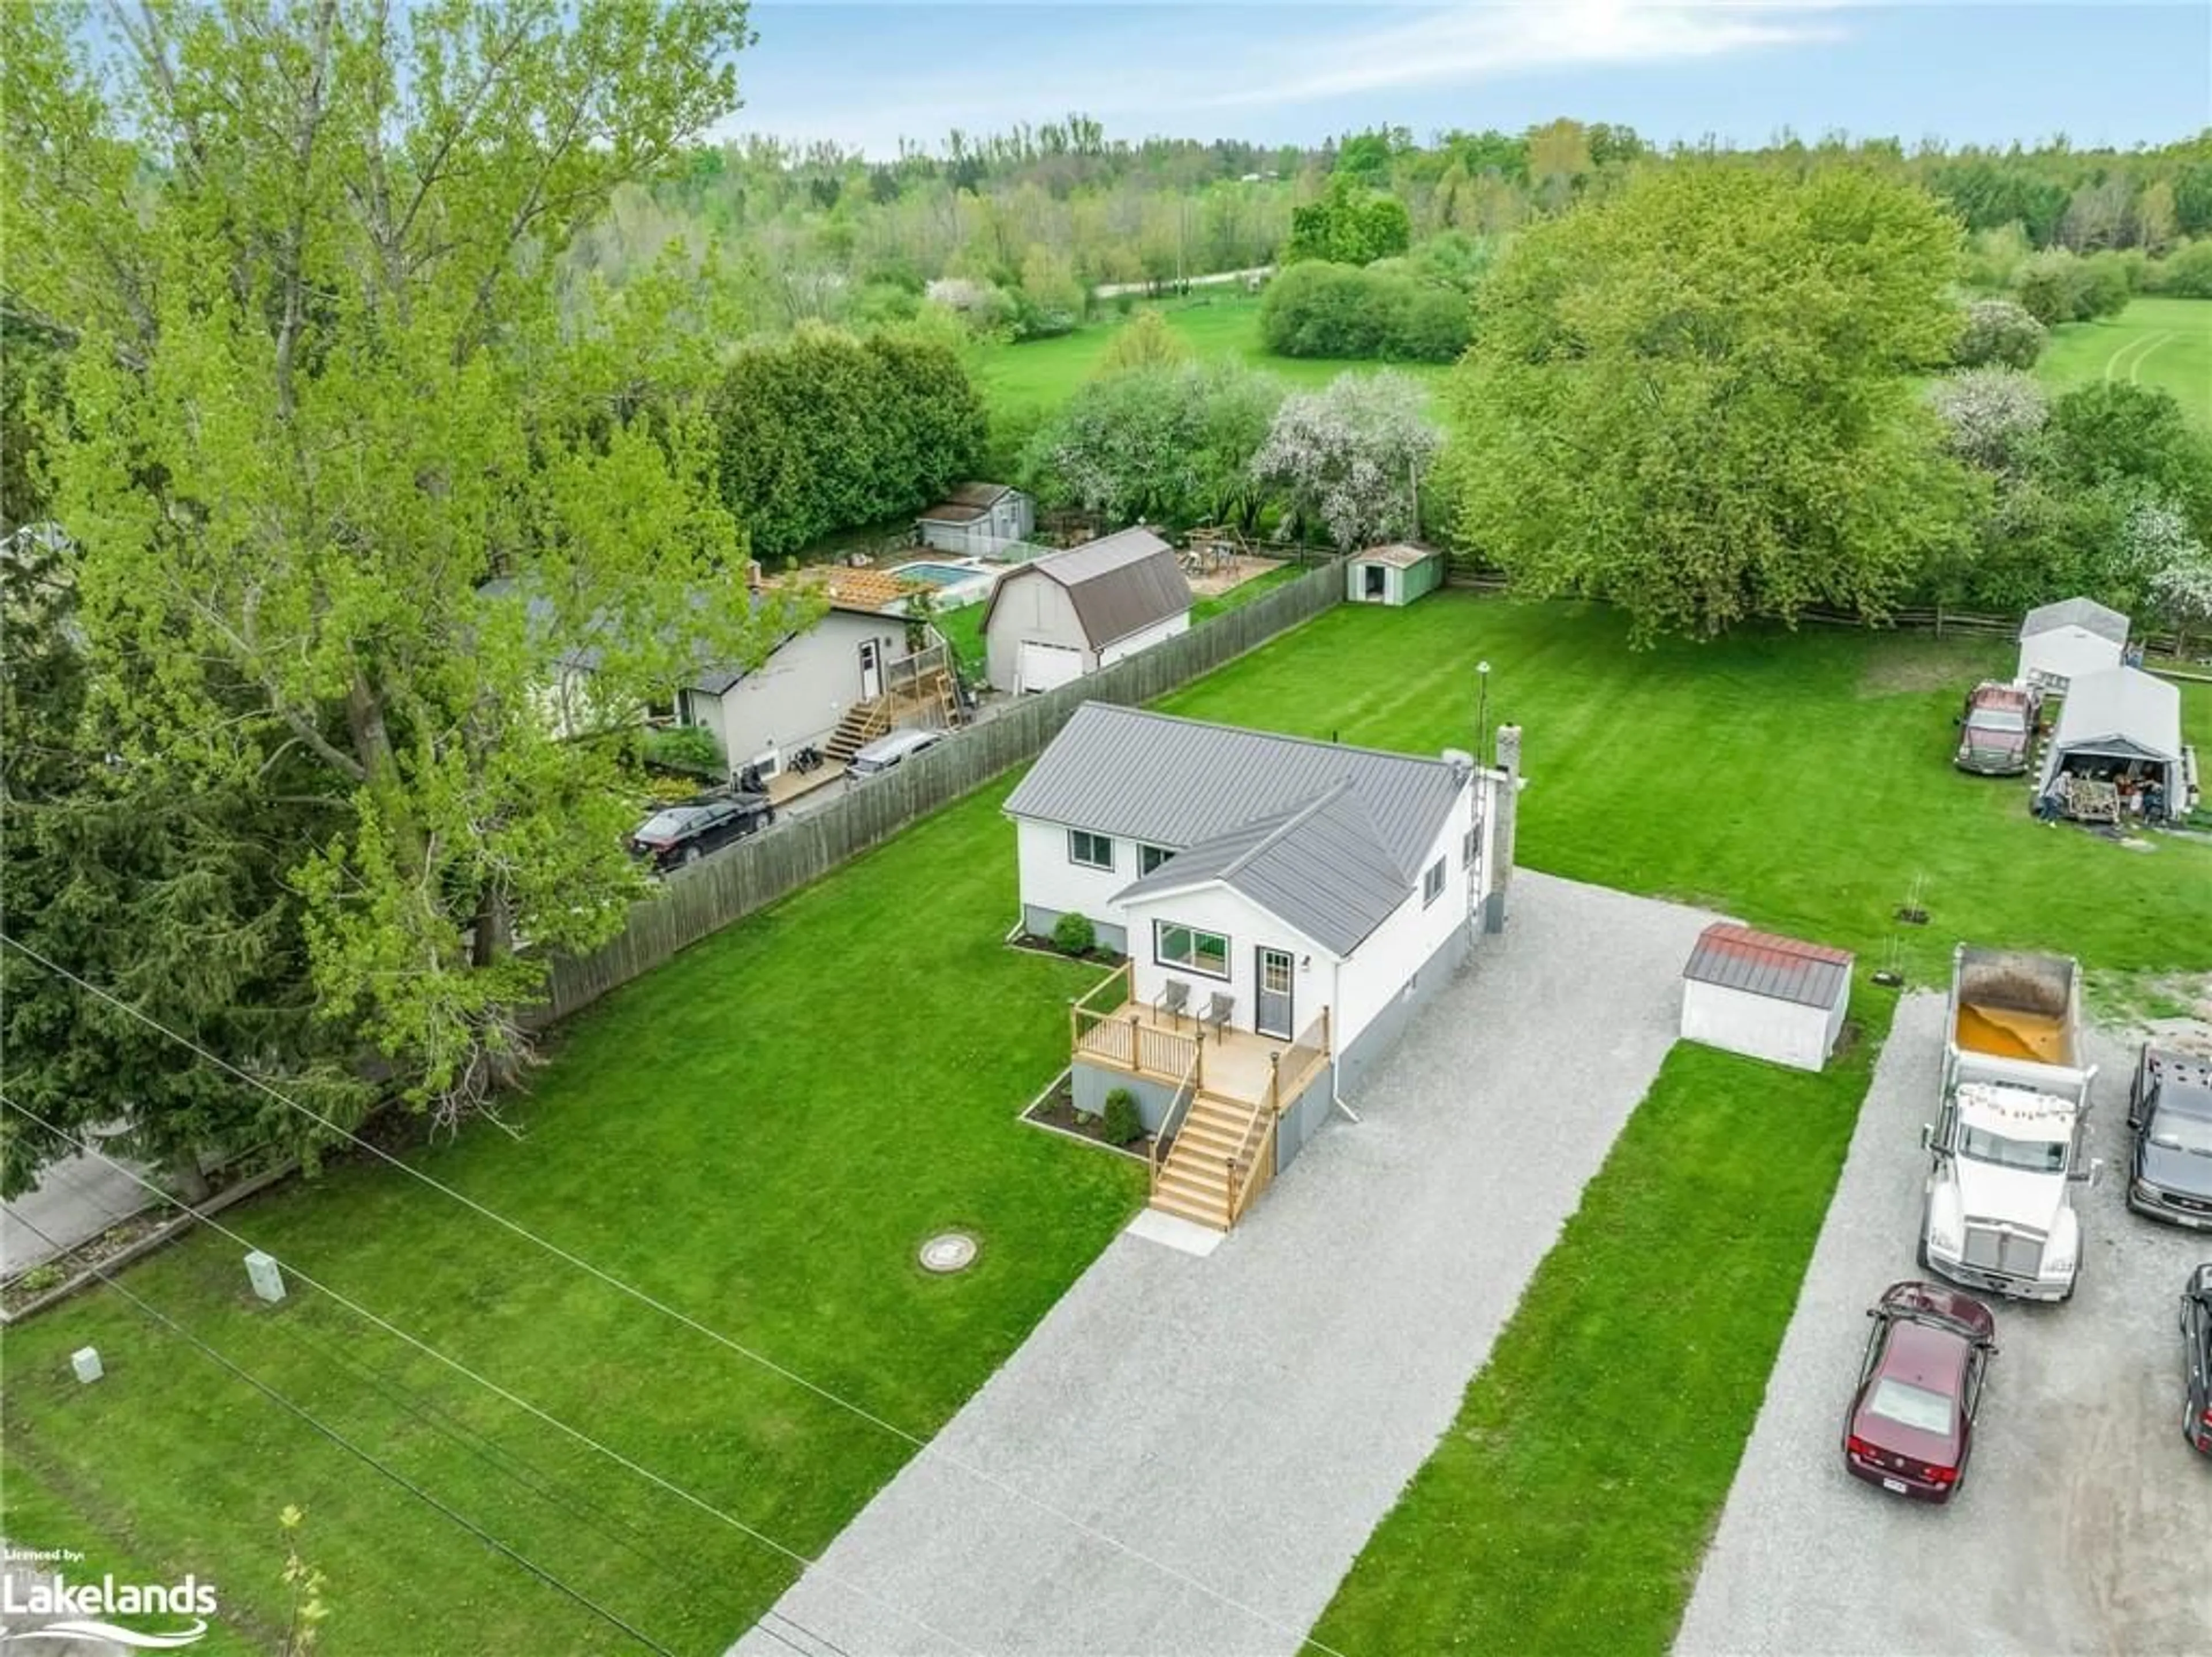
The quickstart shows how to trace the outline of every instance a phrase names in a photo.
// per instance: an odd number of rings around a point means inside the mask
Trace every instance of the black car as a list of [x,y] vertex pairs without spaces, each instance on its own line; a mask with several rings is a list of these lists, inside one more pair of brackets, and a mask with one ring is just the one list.
[[2128,1124],[2134,1135],[2133,1167],[2126,1200],[2135,1212],[2187,1227],[2212,1230],[2212,1060],[2145,1045],[2130,1093]]
[[2183,1295],[2180,1307],[2180,1328],[2184,1343],[2185,1393],[2183,1429],[2185,1437],[2197,1450],[2212,1457],[2212,1262],[2196,1268]]
[[709,852],[769,826],[775,819],[775,810],[766,795],[743,793],[668,807],[656,813],[629,836],[627,844],[633,855],[650,858],[655,868],[663,870],[693,862]]

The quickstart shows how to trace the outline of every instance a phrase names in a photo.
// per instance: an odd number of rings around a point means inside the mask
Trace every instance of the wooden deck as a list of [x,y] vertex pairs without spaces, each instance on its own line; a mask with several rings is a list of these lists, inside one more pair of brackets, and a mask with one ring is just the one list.
[[1158,1015],[1146,1005],[1126,1002],[1077,1033],[1073,1057],[1173,1085],[1181,1082],[1195,1059],[1200,1067],[1199,1085],[1207,1093],[1253,1105],[1268,1097],[1273,1071],[1271,1055],[1288,1055],[1293,1043],[1227,1027],[1217,1033],[1188,1016]]

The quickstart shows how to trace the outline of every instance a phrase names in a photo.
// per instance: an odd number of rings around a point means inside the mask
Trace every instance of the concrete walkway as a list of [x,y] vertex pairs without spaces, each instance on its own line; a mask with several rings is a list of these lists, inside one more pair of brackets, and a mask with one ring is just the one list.
[[59,1251],[96,1238],[112,1226],[158,1200],[129,1174],[97,1157],[79,1154],[49,1165],[36,1188],[6,1203],[0,1212],[0,1276],[10,1276],[44,1262]]
[[[1427,1008],[1356,1101],[1363,1124],[1336,1123],[1208,1258],[1126,1234],[1115,1240],[1005,1366],[836,1540],[825,1557],[734,1650],[745,1657],[979,1652],[993,1657],[1237,1657],[1295,1651],[1370,1534],[1449,1424],[1500,1328],[1674,1039],[1680,968],[1708,914],[1522,874],[1510,934],[1485,941],[1474,966]],[[1175,1569],[1176,1577],[993,1484],[972,1468]]]

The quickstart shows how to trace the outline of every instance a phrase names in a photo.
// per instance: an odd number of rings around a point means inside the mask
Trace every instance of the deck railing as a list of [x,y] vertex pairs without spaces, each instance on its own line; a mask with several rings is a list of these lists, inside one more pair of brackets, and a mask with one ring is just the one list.
[[1286,1051],[1275,1057],[1271,1064],[1270,1105],[1278,1113],[1295,1102],[1313,1079],[1330,1061],[1330,1013],[1326,1006]]
[[1237,1151],[1225,1160],[1229,1192],[1227,1221],[1231,1228],[1271,1180],[1273,1167],[1278,1113],[1269,1100],[1256,1102]]
[[1129,998],[1132,977],[1131,964],[1125,962],[1070,1005],[1071,1052],[1103,1058],[1127,1069],[1133,1068],[1136,1052],[1133,1026],[1117,1017]]
[[1151,1151],[1151,1192],[1156,1197],[1158,1191],[1161,1175],[1171,1143],[1196,1095],[1198,1086],[1197,1057],[1194,1052],[1190,1068],[1185,1072],[1169,1109],[1152,1138]]

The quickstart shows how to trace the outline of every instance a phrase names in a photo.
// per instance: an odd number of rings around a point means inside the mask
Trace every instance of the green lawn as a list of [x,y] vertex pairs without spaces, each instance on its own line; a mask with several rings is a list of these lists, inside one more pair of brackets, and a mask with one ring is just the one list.
[[2212,301],[2143,297],[2132,300],[2119,317],[2057,327],[2035,371],[2056,389],[2088,381],[2120,380],[2168,390],[2200,421],[2212,426]]
[[[1966,777],[1948,764],[1959,697],[1979,673],[2008,665],[2011,645],[1817,628],[1629,652],[1618,616],[1595,606],[1523,604],[1448,591],[1404,611],[1345,606],[1167,699],[1174,712],[1428,753],[1473,744],[1479,659],[1490,661],[1489,722],[1517,719],[1526,729],[1519,858],[1531,867],[1621,889],[1709,904],[1768,926],[1859,949],[1878,966],[1893,942],[1921,982],[1945,979],[1951,943],[1961,938],[2063,949],[2103,969],[2212,967],[2212,846],[2161,838],[2139,851],[2031,819],[2025,782]],[[2212,686],[2189,686],[2184,705],[2197,742],[2212,752]],[[1891,917],[1917,883],[1929,925],[1899,928]]]
[[[1962,777],[1948,765],[1952,715],[1962,685],[2001,663],[2010,647],[1839,631],[1765,635],[1629,654],[1618,617],[1590,606],[1522,605],[1447,592],[1406,611],[1341,607],[1168,700],[1174,712],[1429,752],[1474,741],[1477,661],[1491,662],[1489,716],[1527,728],[1518,856],[1528,867],[1633,891],[1703,901],[1766,925],[1857,947],[1871,968],[1893,944],[1916,979],[1939,982],[1958,938],[2067,949],[2106,969],[2212,967],[2212,847],[2166,841],[2141,852],[2031,821],[2023,784]],[[1893,999],[1865,984],[1853,1005],[1861,1038],[1847,1058],[1815,1077],[1686,1045],[1675,1048],[1468,1392],[1459,1417],[1362,1552],[1316,1633],[1345,1652],[1664,1653],[1749,1434],[1836,1180]],[[2187,714],[2199,742],[2212,736],[2212,688],[2191,688]],[[1931,924],[1899,928],[1890,913],[1916,884]]]
[[[515,1117],[522,1142],[482,1127],[418,1159],[435,1176],[892,1422],[928,1435],[1000,1363],[1143,1199],[1141,1167],[1015,1124],[1012,1115],[1066,1061],[1066,1002],[1098,976],[1004,948],[1017,898],[1000,788],[952,807],[834,877],[700,945],[577,1020]],[[308,1512],[308,1552],[330,1575],[328,1654],[630,1650],[615,1633],[357,1464],[111,1296],[94,1294],[6,1334],[8,1471],[4,1532],[14,1542],[115,1550],[155,1570],[196,1569],[264,1628],[280,1605],[276,1514],[289,1502]],[[246,1237],[741,1520],[809,1554],[823,1548],[905,1459],[908,1447],[548,1257],[429,1190],[374,1166],[352,1165],[230,1216]],[[133,1290],[526,1555],[678,1650],[718,1651],[776,1596],[793,1569],[759,1544],[571,1443],[304,1288],[273,1312],[248,1298],[236,1245],[207,1234],[133,1269]],[[947,1226],[981,1236],[980,1264],[957,1279],[926,1278],[914,1250]],[[69,1376],[67,1353],[90,1342],[104,1353],[107,1379],[85,1388]]]
[[[1055,338],[994,346],[983,353],[977,373],[995,424],[1022,425],[1054,412],[1094,370],[1121,321],[1096,323]],[[1194,299],[1161,306],[1171,327],[1200,360],[1232,360],[1274,374],[1296,388],[1310,389],[1326,384],[1345,371],[1370,372],[1389,367],[1431,382],[1439,381],[1448,369],[1435,363],[1396,364],[1281,357],[1268,353],[1261,342],[1258,299],[1237,295]]]
[[[1456,1420],[1363,1551],[1315,1632],[1329,1647],[1350,1653],[1664,1654],[1761,1399],[1871,1073],[1869,1042],[1815,1075],[1681,1043],[1674,1049],[1467,1392]],[[1894,1001],[1878,989],[1863,994],[1856,1015],[1885,1026]]]

